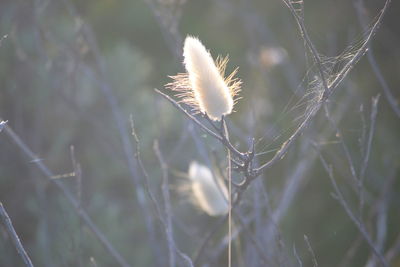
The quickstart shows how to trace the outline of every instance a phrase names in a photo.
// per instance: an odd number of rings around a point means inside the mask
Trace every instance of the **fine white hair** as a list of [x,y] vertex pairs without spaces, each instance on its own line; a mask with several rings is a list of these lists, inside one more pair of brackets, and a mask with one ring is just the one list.
[[197,113],[207,114],[209,118],[215,121],[221,120],[223,116],[232,113],[234,105],[238,99],[236,96],[239,92],[242,83],[240,79],[236,78],[237,68],[225,77],[225,72],[228,61],[228,57],[223,58],[219,57],[214,61],[210,53],[198,39],[191,36],[187,36],[183,48],[184,64],[186,71],[185,73],[179,73],[175,76],[169,76],[174,80],[165,87],[178,92],[177,96],[182,100],[179,101],[188,105]]

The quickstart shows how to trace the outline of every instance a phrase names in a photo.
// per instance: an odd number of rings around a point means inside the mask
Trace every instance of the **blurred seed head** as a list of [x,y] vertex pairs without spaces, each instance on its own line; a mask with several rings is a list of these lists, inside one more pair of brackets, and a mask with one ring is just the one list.
[[212,216],[218,216],[222,215],[227,214],[229,209],[228,198],[228,192],[226,187],[222,180],[218,177],[213,176],[212,172],[209,168],[194,161],[189,166],[188,176],[190,180],[190,187],[194,203],[201,209],[209,215]]
[[180,92],[176,95],[181,98],[181,102],[185,103],[192,107],[197,112],[201,112],[207,114],[213,121],[221,120],[222,116],[230,114],[236,101],[235,97],[240,90],[241,81],[234,77],[237,72],[236,68],[231,74],[224,78],[226,66],[228,61],[228,57],[224,58],[217,58],[215,63],[211,55],[197,38],[189,36],[185,38],[184,49],[184,64],[187,72],[170,77],[175,81],[166,85],[167,88]]

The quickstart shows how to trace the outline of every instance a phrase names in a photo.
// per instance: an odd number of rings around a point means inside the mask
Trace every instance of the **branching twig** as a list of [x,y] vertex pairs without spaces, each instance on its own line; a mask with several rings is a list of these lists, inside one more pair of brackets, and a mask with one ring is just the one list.
[[[181,61],[182,54],[181,51],[182,37],[177,30],[179,21],[180,13],[180,4],[184,3],[184,1],[180,2],[180,1],[173,2],[168,5],[173,7],[175,12],[171,12],[170,8],[162,10],[161,8],[162,2],[158,1],[150,0],[143,0],[149,7],[154,14],[155,18],[159,25],[162,34],[167,44],[170,51],[175,57],[177,60]],[[164,16],[168,16],[168,14],[170,19],[170,23],[166,23],[166,20]],[[173,6],[176,5],[176,7]]]
[[262,246],[248,228],[248,225],[245,224],[247,223],[243,220],[242,216],[238,210],[239,209],[234,209],[233,211],[235,216],[239,222],[241,226],[244,233],[245,233],[246,237],[248,237],[251,243],[254,247],[256,249],[257,253],[261,258],[262,261],[264,265],[268,265],[267,264],[269,261],[266,256],[265,249],[262,248]]
[[[251,216],[246,216],[244,217],[239,214],[238,209],[234,209],[233,211],[235,216],[238,218],[240,225],[236,226],[232,235],[232,239],[236,239],[234,238],[238,236],[243,232],[245,232],[249,237],[249,239],[252,244],[256,249],[258,253],[266,265],[267,261],[268,263],[267,255],[265,255],[265,251],[263,251],[262,246],[256,239],[256,238],[253,234],[248,228],[250,228],[251,224],[256,220],[256,216],[254,214]],[[219,257],[222,252],[225,251],[228,245],[228,239],[224,238],[216,247],[210,261],[212,262],[214,260]],[[263,208],[266,206],[265,204],[260,207]]]
[[174,245],[173,231],[171,219],[172,213],[170,199],[169,186],[168,169],[160,150],[159,145],[157,139],[154,143],[154,150],[160,164],[162,172],[162,191],[166,221],[165,219],[166,226],[166,230],[169,255],[169,261],[170,267],[175,267],[176,262],[175,258]]
[[[380,69],[374,55],[372,48],[370,44],[368,51],[367,52],[367,58],[375,75],[382,87],[385,96],[388,102],[396,115],[400,118],[400,108],[399,104],[392,93],[392,91],[389,86],[380,70]],[[365,9],[364,2],[363,0],[355,0],[354,4],[359,22],[362,28],[365,28],[367,23],[363,15],[363,10]]]
[[[319,75],[323,85],[323,93],[316,103],[310,106],[306,113],[303,121],[288,139],[282,144],[280,148],[269,161],[257,167],[253,164],[254,156],[254,151],[243,153],[239,151],[225,138],[223,133],[218,132],[218,128],[211,122],[212,126],[217,132],[215,132],[204,125],[195,117],[188,112],[177,102],[167,95],[156,89],[156,92],[160,94],[173,104],[177,108],[181,111],[203,130],[218,140],[232,152],[233,156],[240,160],[237,163],[237,169],[243,173],[244,179],[237,189],[236,198],[233,203],[233,207],[240,202],[243,193],[254,179],[261,175],[262,172],[269,168],[282,159],[293,144],[311,123],[321,108],[333,93],[340,83],[365,53],[383,18],[387,10],[391,0],[386,0],[384,7],[383,7],[377,20],[365,39],[363,44],[351,58],[337,74],[333,80],[329,81],[325,76],[321,59],[307,32],[303,18],[298,15],[291,3],[287,0],[283,0],[287,5],[294,16],[299,26],[303,38],[309,48],[318,69]],[[200,247],[200,251],[195,258],[195,264],[196,264],[206,245],[220,224],[221,223],[217,223]],[[226,217],[220,220],[224,221]]]
[[197,251],[194,255],[193,260],[194,265],[197,266],[198,266],[205,249],[208,243],[214,235],[219,229],[227,220],[228,219],[228,215],[226,215],[222,217],[218,219],[218,220],[213,226],[209,232],[203,240]]
[[117,261],[120,266],[127,267],[131,266],[127,262],[112,245],[101,231],[97,227],[89,216],[80,206],[78,202],[74,196],[70,192],[59,179],[51,179],[55,176],[46,165],[42,161],[38,160],[34,153],[30,149],[19,137],[7,124],[4,128],[5,132],[12,140],[22,151],[40,170],[48,179],[53,182],[66,198],[69,203],[73,206],[76,212],[91,231],[113,258]]
[[387,267],[388,265],[384,257],[379,251],[376,246],[373,242],[363,223],[356,216],[352,211],[340,190],[333,175],[333,171],[332,169],[325,160],[320,153],[320,158],[321,162],[327,173],[335,192],[335,197],[344,209],[346,213],[357,228],[366,242],[367,242],[370,247],[372,251],[379,260],[381,262],[382,266]]
[[[106,79],[107,67],[101,54],[93,29],[87,23],[83,23],[82,30],[83,35],[94,57],[97,71],[95,76],[101,80],[98,84],[107,101],[107,102],[111,109],[115,124],[116,124],[120,138],[122,148],[130,175],[131,180],[134,186],[136,195],[136,199],[145,217],[146,223],[145,223],[149,237],[154,234],[151,232],[153,227],[151,219],[146,208],[146,203],[139,197],[143,192],[142,184],[138,173],[138,169],[135,165],[135,157],[133,152],[132,145],[128,132],[127,120],[124,117],[119,106],[118,101],[110,84]],[[62,0],[71,16],[82,19],[71,0]],[[152,246],[156,246],[153,243]]]
[[[149,181],[150,180],[149,175],[144,165],[140,155],[140,142],[135,130],[132,117],[131,118],[131,126],[132,134],[136,143],[136,152],[135,157],[139,165],[139,167],[144,177],[143,182],[145,191],[150,200],[150,201],[154,208],[157,214],[158,218],[162,224],[167,238],[169,234],[168,229],[167,223],[164,218],[163,214],[159,205],[156,198],[152,192],[150,188]],[[185,261],[187,266],[193,267],[192,260],[177,247],[173,239],[172,240],[168,240],[173,242],[168,244],[172,244],[173,248],[178,255]],[[164,162],[165,165],[165,161]]]
[[[343,134],[342,133],[335,121],[333,120],[331,116],[328,108],[326,104],[324,107],[325,115],[333,128],[335,131],[344,152],[344,153],[349,165],[350,172],[355,184],[359,184],[359,180],[356,172],[354,163],[350,153],[349,149],[344,140]],[[359,191],[360,193],[360,188]]]
[[[386,0],[385,4],[381,11],[381,14],[369,33],[364,43],[354,56],[352,58],[343,68],[338,74],[336,78],[329,84],[327,89],[324,93],[323,97],[319,100],[307,115],[305,119],[288,140],[284,142],[279,151],[277,151],[273,158],[268,162],[262,165],[257,169],[255,170],[257,174],[273,165],[276,162],[285,155],[288,150],[290,146],[301,134],[304,130],[311,122],[314,117],[321,107],[332,94],[342,80],[346,77],[348,73],[360,59],[368,48],[368,46],[376,32],[390,4],[391,0]],[[305,39],[309,41],[309,38]]]
[[[161,95],[174,105],[175,107],[181,111],[203,130],[214,138],[220,141],[223,145],[227,146],[234,155],[239,157],[241,159],[245,158],[245,155],[237,150],[227,139],[226,137],[218,134],[213,131],[207,127],[202,123],[194,116],[191,114],[186,110],[177,102],[173,99],[164,93],[157,89],[154,90]],[[238,163],[236,162],[236,164],[240,164]]]
[[[288,7],[292,14],[295,18],[300,30],[301,35],[305,42],[309,48],[312,55],[317,66],[318,72],[324,88],[324,94],[329,92],[328,82],[326,78],[323,70],[322,61],[318,52],[315,46],[312,42],[309,36],[306,28],[304,22],[304,18],[299,16],[297,13],[290,0],[283,0],[284,2]],[[302,1],[301,1],[300,5],[303,5]]]

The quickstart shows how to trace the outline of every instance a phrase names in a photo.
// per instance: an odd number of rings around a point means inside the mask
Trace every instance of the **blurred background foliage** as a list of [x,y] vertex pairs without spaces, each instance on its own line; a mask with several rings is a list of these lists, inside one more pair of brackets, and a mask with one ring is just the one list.
[[[238,76],[243,80],[242,97],[229,121],[233,140],[245,151],[252,135],[257,139],[257,153],[277,149],[301,122],[306,106],[312,103],[314,95],[306,74],[312,64],[306,53],[293,17],[281,1],[206,0],[98,0],[94,1],[64,0],[2,0],[0,4],[0,35],[8,35],[0,43],[0,115],[54,173],[61,175],[73,172],[70,149],[74,145],[76,158],[82,168],[82,182],[78,183],[76,177],[61,178],[62,182],[81,200],[81,204],[117,250],[134,266],[166,266],[166,262],[155,258],[148,240],[147,223],[137,199],[145,197],[133,184],[124,148],[133,151],[134,140],[131,134],[129,119],[131,115],[140,141],[142,159],[150,177],[151,189],[161,202],[161,169],[153,150],[153,142],[157,138],[170,169],[170,181],[175,238],[179,247],[189,255],[193,255],[205,234],[216,221],[191,205],[187,195],[180,191],[184,180],[175,173],[186,172],[189,162],[195,159],[209,165],[213,149],[222,160],[225,149],[196,128],[174,107],[155,93],[154,88],[163,89],[170,76],[183,71],[180,57],[182,40],[187,34],[198,36],[214,56],[229,54],[228,72],[240,65]],[[312,147],[304,145],[311,140],[321,143],[324,153],[332,165],[345,195],[351,203],[358,203],[348,180],[350,173],[336,136],[321,113],[304,135],[292,148],[283,160],[267,171],[249,190],[242,207],[244,213],[254,209],[260,186],[268,193],[272,210],[277,207],[298,163],[302,161],[306,164],[286,210],[278,224],[286,253],[293,259],[294,245],[305,266],[311,266],[311,258],[303,238],[306,233],[314,250],[320,266],[339,266],[358,235],[357,229],[331,194],[333,188]],[[0,133],[0,199],[8,211],[28,253],[37,266],[88,266],[95,261],[100,266],[114,266],[114,261],[82,223],[74,211],[58,191],[4,133]],[[372,210],[387,181],[395,177],[388,193],[387,241],[384,248],[389,248],[398,236],[400,219],[399,150],[400,122],[382,94],[379,104],[376,126],[366,178],[365,187],[368,192],[366,214]],[[371,98],[383,92],[367,61],[363,59],[342,84],[329,103],[353,157],[356,167],[360,166],[364,153],[360,140],[364,127],[368,128]],[[310,36],[322,54],[333,57],[353,43],[358,48],[364,31],[360,26],[351,0],[305,0],[305,17]],[[400,98],[399,2],[394,1],[372,45],[379,67],[398,102]],[[0,266],[22,266],[22,262],[4,231],[0,231]],[[365,2],[364,16],[370,24],[385,1],[370,0]],[[371,250],[362,242],[348,266],[363,266]],[[165,237],[155,214],[150,210],[161,255],[167,256]],[[259,221],[250,227],[256,232],[269,223],[270,215],[265,207],[260,207]],[[133,146],[128,148],[121,140],[121,135],[111,98]],[[243,259],[255,253],[242,236]],[[213,263],[220,267],[226,259],[223,252]],[[260,156],[261,163],[270,158],[272,152]],[[225,232],[221,230],[212,244],[217,243]],[[400,266],[398,255],[393,262],[393,266]],[[311,97],[302,97],[309,92]]]

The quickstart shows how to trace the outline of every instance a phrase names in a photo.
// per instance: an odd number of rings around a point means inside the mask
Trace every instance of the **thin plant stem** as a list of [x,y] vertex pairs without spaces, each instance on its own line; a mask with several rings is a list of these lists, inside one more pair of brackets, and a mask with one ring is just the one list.
[[[228,168],[227,172],[228,184],[228,202],[229,206],[228,213],[228,236],[229,240],[228,247],[228,267],[231,267],[232,261],[232,181],[231,170],[232,172],[231,163],[231,156],[230,151],[231,150],[227,149],[227,156]],[[229,142],[229,135],[225,119],[226,118],[222,117],[222,120],[224,135],[228,142]]]

